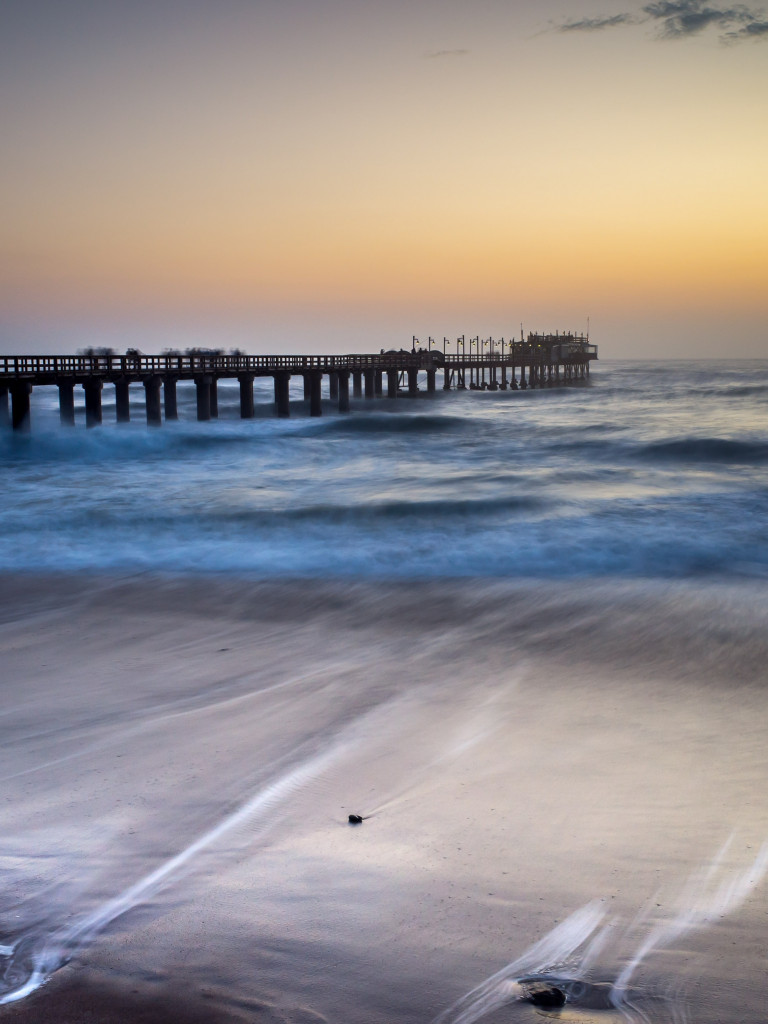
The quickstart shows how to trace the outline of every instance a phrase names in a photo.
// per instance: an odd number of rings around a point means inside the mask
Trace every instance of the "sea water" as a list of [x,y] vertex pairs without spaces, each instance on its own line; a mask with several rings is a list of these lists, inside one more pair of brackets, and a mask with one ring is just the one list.
[[39,388],[33,393],[32,434],[0,436],[4,499],[0,511],[0,568],[7,570],[140,570],[245,573],[261,577],[416,578],[457,577],[550,578],[659,577],[664,578],[763,577],[768,567],[768,363],[599,363],[585,385],[528,391],[425,393],[414,398],[355,400],[350,415],[341,415],[326,401],[322,418],[310,419],[295,378],[291,419],[275,419],[269,378],[257,382],[257,419],[239,420],[237,381],[220,381],[220,419],[206,424],[194,421],[194,385],[179,384],[180,421],[149,430],[143,421],[142,388],[133,388],[133,423],[116,426],[110,386],[104,389],[104,426],[85,432],[81,409],[75,430],[58,426],[56,388]]
[[[311,419],[297,389],[288,421],[275,419],[269,381],[257,382],[257,418],[240,421],[237,385],[220,382],[219,421],[195,422],[193,387],[179,384],[180,422],[148,429],[138,399],[129,425],[115,425],[106,386],[102,428],[60,428],[53,389],[33,393],[31,434],[0,436],[4,491],[0,560],[1,745],[0,1007],[19,1021],[66,1020],[66,1006],[123,1022],[148,1010],[161,1020],[461,1024],[563,1020],[763,1024],[768,861],[767,631],[768,363],[599,363],[585,384],[522,392],[470,392],[356,401],[344,417],[326,400],[321,419]],[[535,1006],[532,992],[560,992],[562,1007]]]

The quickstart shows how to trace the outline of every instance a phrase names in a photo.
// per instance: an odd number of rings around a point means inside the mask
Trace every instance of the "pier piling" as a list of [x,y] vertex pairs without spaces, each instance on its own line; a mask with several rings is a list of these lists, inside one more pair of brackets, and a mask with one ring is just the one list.
[[146,414],[146,421],[149,426],[160,426],[162,422],[160,391],[162,381],[160,377],[151,377],[143,382],[145,390]]
[[337,373],[339,390],[339,402],[338,404],[339,412],[346,413],[350,411],[350,403],[349,380],[350,375],[349,371],[342,370]]
[[319,418],[322,414],[322,374],[318,372],[310,374],[310,416]]
[[11,385],[10,391],[11,395],[11,417],[13,429],[22,432],[29,432],[31,428],[30,415],[30,396],[33,388],[29,383],[21,382]]
[[64,426],[75,426],[75,414],[74,389],[75,383],[73,379],[58,379],[60,423]]
[[290,373],[284,372],[279,372],[274,375],[274,382],[276,409],[277,416],[281,418],[288,418],[290,415]]
[[240,415],[242,419],[249,419],[254,417],[255,410],[254,403],[254,374],[240,374],[238,378],[240,390]]
[[398,393],[399,379],[399,372],[396,370],[387,370],[387,398],[392,399],[396,398]]
[[102,381],[99,379],[92,379],[85,382],[83,386],[85,397],[86,427],[91,428],[102,424]]
[[195,377],[196,393],[196,409],[198,421],[209,421],[211,417],[210,396],[211,376],[204,374]]
[[166,421],[173,421],[178,420],[177,391],[176,387],[177,383],[176,378],[171,376],[166,376],[163,381],[163,395],[164,415]]
[[122,377],[114,380],[115,393],[116,415],[116,421],[119,423],[125,423],[130,421],[129,382],[127,377]]

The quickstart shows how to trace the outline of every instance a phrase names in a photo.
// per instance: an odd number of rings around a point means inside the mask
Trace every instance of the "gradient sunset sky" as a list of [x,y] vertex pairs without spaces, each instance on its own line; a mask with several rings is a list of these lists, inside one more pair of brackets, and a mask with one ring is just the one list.
[[691,0],[643,4],[628,0],[12,0],[0,6],[2,236],[0,240],[0,351],[71,351],[91,343],[158,351],[166,345],[237,345],[253,352],[365,351],[458,334],[509,335],[521,330],[587,329],[605,357],[768,356],[768,14],[758,6]]

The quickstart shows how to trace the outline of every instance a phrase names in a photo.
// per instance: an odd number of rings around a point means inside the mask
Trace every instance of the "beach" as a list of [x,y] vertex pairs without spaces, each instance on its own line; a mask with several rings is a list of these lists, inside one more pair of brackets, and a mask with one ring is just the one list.
[[[25,984],[35,962],[46,966],[33,991],[0,1009],[8,1021],[412,1021],[512,1021],[543,1012],[514,997],[510,980],[542,969],[601,988],[624,978],[614,1006],[569,1001],[565,1019],[719,1020],[761,1021],[765,1007],[765,842],[767,831],[764,670],[768,645],[761,583],[457,580],[390,582],[256,581],[213,576],[5,573],[0,604],[4,689],[2,743],[5,884],[0,912],[7,957],[5,992]],[[518,966],[453,1011],[449,1008],[494,974]]]

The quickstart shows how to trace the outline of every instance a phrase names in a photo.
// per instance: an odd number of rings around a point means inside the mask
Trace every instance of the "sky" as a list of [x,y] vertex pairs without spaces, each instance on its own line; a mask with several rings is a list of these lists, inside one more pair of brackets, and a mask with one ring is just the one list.
[[523,330],[587,330],[605,358],[768,357],[768,12],[760,7],[703,0],[199,0],[4,0],[0,6],[0,352],[63,352],[94,344],[159,351],[166,346],[211,345],[257,352],[362,352],[462,334],[507,337]]

